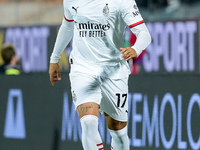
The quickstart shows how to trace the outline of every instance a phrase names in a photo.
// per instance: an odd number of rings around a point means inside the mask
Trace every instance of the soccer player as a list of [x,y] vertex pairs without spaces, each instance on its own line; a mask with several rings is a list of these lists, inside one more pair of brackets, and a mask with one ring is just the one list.
[[[71,90],[74,104],[79,115],[82,129],[82,143],[84,150],[103,150],[103,144],[98,129],[98,118],[99,112],[104,113],[109,131],[112,138],[111,143],[111,149],[116,150],[129,150],[129,139],[127,133],[128,107],[128,78],[130,73],[130,69],[127,60],[131,59],[140,55],[143,50],[151,43],[151,37],[142,17],[134,0],[64,0],[64,17],[60,29],[58,33],[53,52],[51,56],[49,70],[50,80],[52,85],[57,81],[61,80],[60,72],[58,62],[61,54],[64,50],[73,36],[73,45],[69,60],[71,65],[70,74]],[[136,35],[137,39],[135,43],[132,47],[127,47],[123,48],[124,44],[123,34],[126,25],[128,25],[131,31]]]

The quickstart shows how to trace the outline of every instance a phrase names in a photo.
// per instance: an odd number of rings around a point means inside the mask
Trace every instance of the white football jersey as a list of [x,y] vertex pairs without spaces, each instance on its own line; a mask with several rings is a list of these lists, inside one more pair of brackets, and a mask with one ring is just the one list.
[[65,20],[70,22],[74,21],[74,30],[72,51],[70,55],[70,59],[73,60],[73,64],[74,66],[72,71],[80,71],[86,73],[113,78],[120,78],[127,77],[130,73],[129,65],[125,59],[124,61],[120,52],[120,48],[124,48],[124,30],[127,24],[130,28],[145,22],[141,16],[137,6],[134,0],[64,0],[64,15]]

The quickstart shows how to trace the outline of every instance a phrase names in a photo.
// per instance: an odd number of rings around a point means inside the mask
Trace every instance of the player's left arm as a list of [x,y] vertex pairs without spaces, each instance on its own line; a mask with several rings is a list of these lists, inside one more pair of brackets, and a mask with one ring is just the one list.
[[122,54],[123,59],[128,60],[139,56],[142,52],[142,51],[146,49],[147,47],[151,42],[151,36],[145,24],[143,23],[141,24],[136,26],[129,29],[136,35],[137,38],[135,43],[132,47],[120,48],[121,52],[123,55]]
[[128,25],[131,31],[135,34],[137,38],[135,43],[132,47],[120,48],[122,54],[123,59],[128,60],[139,56],[142,52],[151,42],[151,37],[149,32],[146,26],[135,1],[136,0],[119,0],[119,5],[118,5],[120,12],[121,16],[126,24]]

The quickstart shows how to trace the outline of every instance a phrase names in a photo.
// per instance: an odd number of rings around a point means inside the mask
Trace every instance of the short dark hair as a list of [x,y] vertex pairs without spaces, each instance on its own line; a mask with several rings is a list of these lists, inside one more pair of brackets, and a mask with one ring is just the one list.
[[10,63],[13,56],[16,55],[15,48],[13,44],[5,44],[2,46],[1,53],[2,57],[5,63],[8,64]]

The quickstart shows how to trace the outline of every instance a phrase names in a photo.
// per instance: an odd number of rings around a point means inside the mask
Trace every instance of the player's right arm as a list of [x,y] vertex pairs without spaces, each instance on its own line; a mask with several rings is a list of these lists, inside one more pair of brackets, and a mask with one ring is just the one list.
[[49,72],[50,80],[51,83],[54,87],[54,82],[61,80],[59,64],[58,64],[60,57],[62,53],[65,49],[72,38],[74,29],[74,21],[71,16],[69,11],[65,8],[66,4],[65,5],[66,1],[64,1],[64,17],[60,28],[58,32],[58,33],[54,47],[52,54],[50,58]]
[[65,19],[63,19],[63,21],[58,33],[54,47],[52,54],[50,58],[50,62],[49,71],[50,81],[53,86],[54,86],[54,82],[61,80],[60,71],[58,63],[60,58],[60,56],[65,49],[72,38],[73,34],[74,24],[72,21],[68,21]]

